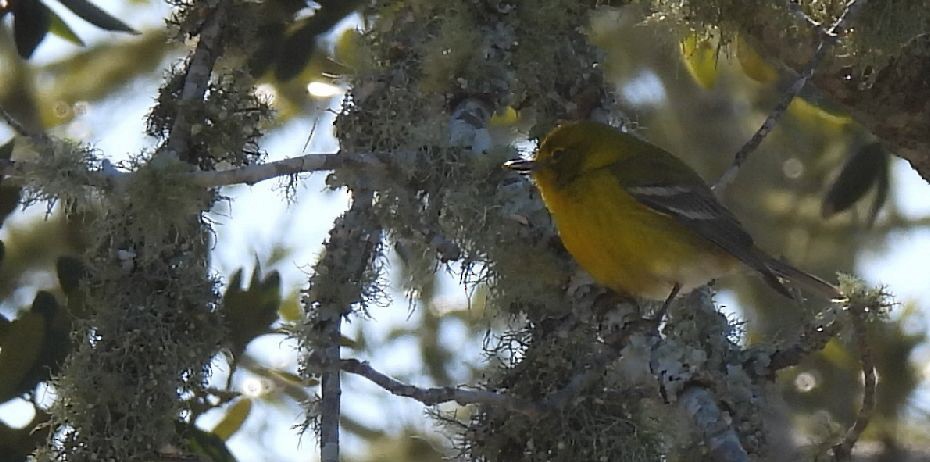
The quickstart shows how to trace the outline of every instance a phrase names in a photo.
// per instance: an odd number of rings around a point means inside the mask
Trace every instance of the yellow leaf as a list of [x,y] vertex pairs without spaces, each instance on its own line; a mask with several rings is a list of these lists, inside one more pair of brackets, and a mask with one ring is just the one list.
[[295,323],[301,319],[303,314],[301,308],[296,292],[284,299],[278,310],[278,315],[286,322],[291,323]]
[[242,398],[230,407],[223,418],[214,428],[212,432],[225,442],[228,439],[239,430],[251,412],[252,406],[252,400],[247,398]]
[[848,115],[836,114],[829,112],[823,108],[814,104],[800,97],[796,97],[792,101],[785,112],[804,127],[813,131],[819,131],[824,133],[837,135],[843,132],[846,128],[852,124],[852,119]]
[[493,127],[501,127],[513,125],[519,120],[519,113],[512,106],[508,106],[494,113],[490,119],[489,125]]
[[744,73],[752,79],[762,83],[768,83],[776,80],[778,76],[775,68],[766,62],[754,49],[747,39],[738,36],[736,43],[736,55],[739,63]]
[[350,69],[356,70],[364,66],[367,57],[363,39],[360,31],[353,29],[348,29],[337,37],[334,46],[334,51],[333,55],[335,60]]
[[692,35],[682,41],[681,45],[682,55],[686,69],[695,81],[704,89],[710,89],[715,85],[718,73],[717,64],[717,50],[715,45],[710,39],[700,38],[696,35]]

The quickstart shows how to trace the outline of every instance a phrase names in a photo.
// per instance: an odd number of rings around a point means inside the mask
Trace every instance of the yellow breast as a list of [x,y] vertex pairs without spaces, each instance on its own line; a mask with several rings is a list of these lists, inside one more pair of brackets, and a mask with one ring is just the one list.
[[543,174],[535,178],[545,203],[555,221],[563,243],[579,264],[598,282],[616,291],[637,297],[659,300],[667,298],[675,284],[680,284],[683,294],[737,267],[737,260],[674,220],[643,205],[626,193],[607,168],[588,173],[566,186],[557,185]]

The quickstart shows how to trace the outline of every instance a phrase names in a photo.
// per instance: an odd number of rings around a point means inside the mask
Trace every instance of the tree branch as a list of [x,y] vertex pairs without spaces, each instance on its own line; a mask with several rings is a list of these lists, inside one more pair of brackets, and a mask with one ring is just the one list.
[[34,133],[27,129],[25,125],[20,122],[8,111],[0,104],[0,118],[16,133],[21,136],[25,137],[40,146],[47,146],[50,142],[50,138],[45,133],[41,132]]
[[10,126],[12,130],[21,136],[31,137],[32,135],[14,116],[7,111],[4,107],[0,106],[0,119],[1,119]]
[[713,460],[724,462],[749,462],[749,455],[742,446],[738,435],[730,424],[728,415],[718,407],[716,398],[709,390],[700,386],[689,386],[678,398],[678,403],[680,408],[690,415],[696,426],[701,432],[704,441],[711,453]]
[[781,98],[776,105],[770,112],[759,128],[747,142],[737,151],[731,164],[713,187],[719,196],[725,189],[733,180],[741,167],[752,153],[775,127],[778,121],[783,115],[794,98],[799,95],[801,91],[812,77],[828,51],[836,42],[835,35],[844,29],[847,22],[859,11],[866,0],[850,0],[841,14],[827,31],[822,31],[822,27],[816,27],[820,33],[820,39],[814,53],[806,65],[788,89],[783,93]]
[[339,462],[340,447],[339,424],[341,416],[341,377],[338,365],[340,361],[340,343],[342,315],[338,315],[328,320],[321,325],[321,336],[326,343],[321,342],[320,348],[324,359],[321,375],[320,438],[321,462]]
[[[358,154],[320,153],[284,159],[268,163],[218,171],[197,171],[184,174],[194,183],[205,188],[209,188],[245,184],[251,185],[264,181],[280,177],[302,173],[308,173],[338,169],[349,165],[364,166],[373,170],[383,169],[384,165],[380,160],[378,155],[366,153]],[[102,169],[88,172],[88,186],[106,188],[127,180],[132,173]],[[15,182],[29,176],[32,164],[27,161],[0,161],[0,175]]]
[[861,406],[854,423],[848,430],[842,441],[833,447],[834,459],[840,462],[845,462],[851,460],[852,449],[865,429],[868,425],[875,408],[877,380],[875,368],[870,347],[868,341],[866,323],[864,318],[865,314],[862,307],[853,304],[849,311],[855,340],[863,373],[863,393]]
[[823,317],[817,322],[806,325],[798,340],[789,347],[778,350],[771,355],[767,370],[772,377],[779,370],[796,365],[803,359],[812,353],[823,349],[829,341],[835,337],[843,327],[842,323],[837,320],[831,308],[827,313],[834,315],[828,319]]
[[433,406],[448,402],[455,402],[461,405],[478,404],[501,407],[508,410],[532,416],[538,415],[543,411],[542,407],[499,393],[483,390],[472,390],[450,387],[422,388],[401,382],[371,367],[367,362],[363,362],[356,359],[342,359],[340,363],[343,370],[363,377],[387,391],[397,396],[410,398],[429,406]]
[[361,166],[372,170],[385,169],[384,164],[377,154],[365,153],[344,154],[340,153],[320,153],[318,154],[309,154],[267,163],[219,171],[203,171],[191,173],[192,179],[198,185],[209,188],[242,184],[252,185],[266,180],[295,174],[334,170],[350,165]]
[[208,15],[200,32],[196,48],[190,58],[178,105],[178,109],[175,120],[165,145],[165,150],[180,159],[188,162],[187,155],[191,133],[192,122],[189,116],[190,105],[196,102],[202,102],[208,87],[213,68],[220,53],[221,45],[219,39],[226,17],[228,6],[221,3],[209,10]]
[[301,339],[304,348],[311,350],[306,357],[321,377],[320,419],[319,423],[321,462],[338,462],[340,450],[339,425],[341,410],[341,359],[340,355],[341,325],[343,318],[351,313],[354,307],[364,303],[366,296],[371,292],[372,277],[366,276],[377,258],[381,237],[380,228],[371,213],[372,191],[357,189],[353,191],[352,207],[337,219],[329,233],[329,239],[311,277],[304,304],[307,312],[309,329]]
[[[865,31],[870,26],[863,24],[865,34],[859,39],[855,39],[850,54],[835,54],[824,62],[810,82],[825,97],[840,107],[865,129],[880,139],[893,154],[908,161],[926,182],[930,182],[930,105],[918,103],[930,100],[930,87],[926,83],[926,77],[930,72],[930,55],[926,51],[930,45],[930,35],[918,27],[906,28],[907,35],[896,32],[889,34],[881,33],[881,38],[897,37],[898,43],[878,43],[881,48],[875,49],[877,31]],[[776,8],[783,6],[789,15],[800,16],[804,22],[798,21],[798,27],[785,27],[787,21],[772,13],[772,8],[757,8],[746,2],[739,3],[746,8],[729,20],[736,20],[740,31],[758,45],[761,54],[799,72],[806,67],[817,43],[817,24],[797,12],[798,8],[790,6],[800,2],[785,0],[769,4]],[[886,8],[892,6],[887,2],[871,2],[864,5],[860,0],[847,14],[859,18],[865,15],[884,17],[895,11],[908,13],[908,9]],[[880,24],[871,18],[871,28]],[[875,66],[865,66],[875,60]],[[814,32],[813,40],[808,32]]]

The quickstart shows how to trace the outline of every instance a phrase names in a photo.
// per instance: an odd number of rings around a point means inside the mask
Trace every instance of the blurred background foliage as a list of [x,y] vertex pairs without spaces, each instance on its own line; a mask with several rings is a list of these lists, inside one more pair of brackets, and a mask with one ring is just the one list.
[[[724,200],[764,248],[827,278],[837,271],[855,272],[867,252],[883,252],[900,233],[928,226],[930,217],[910,217],[899,208],[901,201],[920,198],[896,197],[894,159],[869,133],[810,88],[790,106],[785,117],[728,188]],[[643,6],[604,9],[593,17],[587,34],[604,51],[603,65],[623,111],[634,123],[628,128],[685,159],[710,181],[717,178],[763,119],[792,77],[761,57],[747,38],[725,41],[712,31],[683,32],[653,19]],[[58,0],[71,16],[38,0],[0,1],[0,103],[28,128],[68,137],[88,106],[136,97],[150,102],[154,95],[137,93],[141,81],[155,81],[182,52],[166,39],[175,32],[160,20],[136,20],[157,9],[151,0],[117,3]],[[83,273],[71,257],[82,249],[80,220],[64,220],[54,208],[38,204],[23,212],[16,207],[20,192],[16,187],[0,185],[0,220],[3,224],[0,272],[0,400],[30,406],[0,409],[0,462],[20,461],[47,437],[44,410],[53,397],[43,385],[68,351],[71,314],[83,308],[74,288]],[[272,252],[226,274],[223,301],[233,348],[218,362],[216,387],[210,396],[191,396],[200,428],[187,428],[190,440],[208,460],[235,460],[225,443],[236,434],[249,445],[268,447],[278,444],[268,431],[288,432],[300,405],[318,390],[295,374],[295,362],[275,362],[248,345],[258,338],[288,349],[280,329],[299,318],[299,285],[283,283],[280,271],[294,271],[289,264],[293,250],[271,237]],[[391,254],[393,306],[401,311],[400,321],[380,323],[378,311],[354,323],[343,342],[352,357],[371,358],[386,350],[400,356],[388,358],[398,378],[424,385],[454,385],[479,381],[486,361],[480,350],[510,322],[484,310],[484,286],[455,290],[454,270],[401,254]],[[318,117],[338,99],[308,91],[308,83],[339,85],[361,61],[357,30],[365,28],[361,0],[269,0],[251,4],[261,38],[246,63],[263,91],[274,96],[277,130],[285,130],[296,118]],[[878,416],[865,436],[876,447],[876,460],[894,460],[902,447],[930,449],[927,397],[915,399],[926,366],[914,352],[927,346],[924,302],[903,299],[901,306],[889,322],[875,327],[874,344],[880,379]],[[799,443],[845,428],[854,416],[858,398],[859,368],[854,356],[838,341],[779,376],[778,383]],[[450,447],[435,423],[413,425],[409,419],[371,421],[369,413],[421,414],[420,407],[362,385],[349,392],[370,394],[360,402],[377,410],[345,413],[343,425],[350,444],[348,461],[440,461]],[[787,339],[813,314],[812,309],[784,301],[754,279],[736,275],[719,282],[745,323],[747,343]],[[495,118],[496,130],[506,138],[524,122],[519,111],[509,107]],[[4,130],[1,142],[15,159],[31,155],[28,145]],[[76,31],[81,21],[110,33],[85,41]],[[43,47],[55,48],[57,53],[30,58]],[[304,441],[302,452],[311,452],[312,442]],[[271,419],[293,418],[276,426]]]

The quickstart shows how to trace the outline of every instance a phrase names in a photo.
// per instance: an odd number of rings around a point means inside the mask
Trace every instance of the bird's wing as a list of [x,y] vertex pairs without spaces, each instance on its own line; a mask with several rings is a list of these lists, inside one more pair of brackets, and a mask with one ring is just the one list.
[[[719,203],[713,193],[700,177],[677,159],[659,158],[672,155],[662,151],[632,158],[630,162],[620,162],[612,167],[624,189],[636,200],[659,213],[669,216],[700,236],[714,244],[760,273],[769,285],[786,296],[793,297],[790,292],[768,266],[766,256],[756,248],[752,239],[732,213]],[[637,171],[630,172],[631,168]]]
[[700,187],[676,185],[649,184],[645,185],[627,186],[626,191],[639,202],[658,212],[671,217],[702,237],[737,256],[753,247],[753,240],[732,214],[711,196],[709,191],[703,191]]

